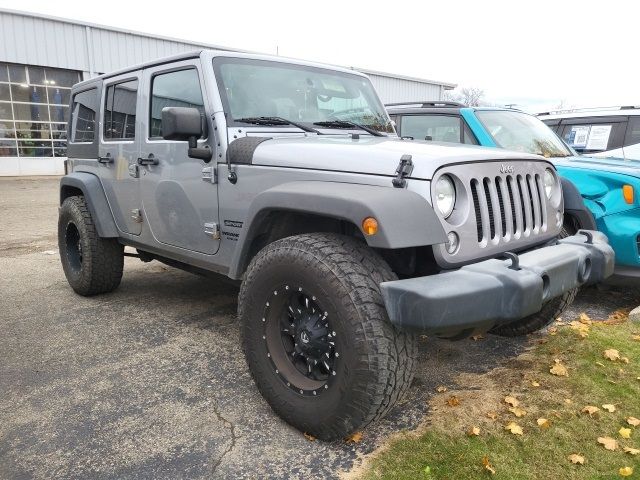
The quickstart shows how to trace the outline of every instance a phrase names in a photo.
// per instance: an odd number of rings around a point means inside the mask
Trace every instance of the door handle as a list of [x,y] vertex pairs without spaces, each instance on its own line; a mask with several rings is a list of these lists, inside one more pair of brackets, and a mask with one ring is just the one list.
[[159,164],[159,160],[151,153],[150,153],[147,158],[138,157],[137,162],[140,165],[157,165]]
[[114,159],[112,158],[110,153],[107,153],[106,156],[99,156],[97,159],[99,163],[104,164],[109,164],[114,162]]

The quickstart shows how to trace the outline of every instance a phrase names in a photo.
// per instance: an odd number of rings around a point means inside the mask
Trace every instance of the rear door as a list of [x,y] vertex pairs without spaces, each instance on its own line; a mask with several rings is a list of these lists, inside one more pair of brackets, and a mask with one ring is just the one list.
[[640,160],[640,116],[630,116],[627,128],[623,149],[625,159],[632,160]]
[[105,80],[102,93],[99,152],[100,176],[111,203],[115,219],[120,230],[135,235],[140,235],[142,223],[141,205],[137,164],[137,159],[139,155],[141,122],[137,115],[141,77],[141,72],[134,72]]
[[[191,251],[208,254],[216,253],[220,244],[219,235],[217,186],[215,182],[215,159],[210,163],[188,157],[188,143],[184,141],[163,140],[162,135],[162,108],[173,106],[198,108],[204,116],[208,131],[212,132],[211,116],[200,63],[197,58],[149,68],[144,70],[145,113],[147,124],[144,132],[139,160],[141,195],[145,216],[153,236],[158,242]],[[206,138],[200,138],[197,146],[209,145],[216,156],[217,145]],[[205,133],[205,137],[214,137]]]

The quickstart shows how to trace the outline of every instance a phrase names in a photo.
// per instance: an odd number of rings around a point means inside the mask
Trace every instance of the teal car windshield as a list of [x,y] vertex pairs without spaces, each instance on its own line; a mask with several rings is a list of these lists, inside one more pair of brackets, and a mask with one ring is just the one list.
[[548,158],[553,157],[564,157],[573,155],[570,150],[546,124],[531,115],[515,111],[479,110],[474,112],[498,146],[511,150],[541,155]]
[[284,119],[316,128],[351,128],[356,124],[381,132],[394,133],[392,124],[369,79],[363,76],[309,66],[261,60],[225,57],[218,57],[213,61],[222,98],[235,123],[241,124],[246,119],[261,119],[266,122],[270,119]]

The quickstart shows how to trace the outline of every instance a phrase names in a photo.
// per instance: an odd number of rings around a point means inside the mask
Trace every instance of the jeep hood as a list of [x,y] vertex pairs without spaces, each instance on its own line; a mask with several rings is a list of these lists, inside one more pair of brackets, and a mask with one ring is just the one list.
[[296,137],[285,137],[270,139],[259,144],[253,153],[252,163],[257,165],[315,169],[378,175],[394,176],[401,157],[406,154],[411,155],[414,168],[410,178],[430,180],[437,169],[444,165],[470,162],[493,161],[510,161],[524,160],[545,161],[543,157],[504,150],[462,145],[421,141],[403,140],[397,137],[374,137],[364,134],[353,139],[351,135],[331,135]]
[[600,158],[602,157],[574,156],[560,158],[552,158],[553,163],[560,167],[576,168],[594,171],[599,171],[615,173],[632,176],[640,178],[640,161],[634,160],[628,160],[612,157]]

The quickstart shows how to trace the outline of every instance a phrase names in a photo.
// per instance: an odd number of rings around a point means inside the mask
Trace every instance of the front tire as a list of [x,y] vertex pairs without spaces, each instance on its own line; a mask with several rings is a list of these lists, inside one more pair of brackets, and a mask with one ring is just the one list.
[[[537,313],[520,320],[494,328],[489,332],[501,336],[510,337],[521,336],[529,334],[544,328],[550,324],[562,314],[573,302],[580,288],[576,288],[566,292],[561,296],[550,301],[543,305],[542,309]],[[565,238],[575,234],[580,229],[573,217],[567,216],[559,235],[559,238]]]
[[101,238],[98,234],[84,197],[80,196],[73,196],[65,199],[60,209],[58,225],[58,242],[61,261],[65,275],[70,285],[77,294],[88,296],[113,291],[120,283],[123,274],[124,254],[124,248],[116,239],[108,238]]
[[397,329],[389,322],[379,288],[379,282],[397,278],[387,264],[363,243],[352,238],[333,234],[318,233],[295,236],[276,241],[259,252],[249,266],[239,294],[239,316],[243,325],[243,347],[250,370],[260,392],[278,415],[300,430],[326,440],[344,437],[385,415],[411,383],[416,348],[413,336]]

